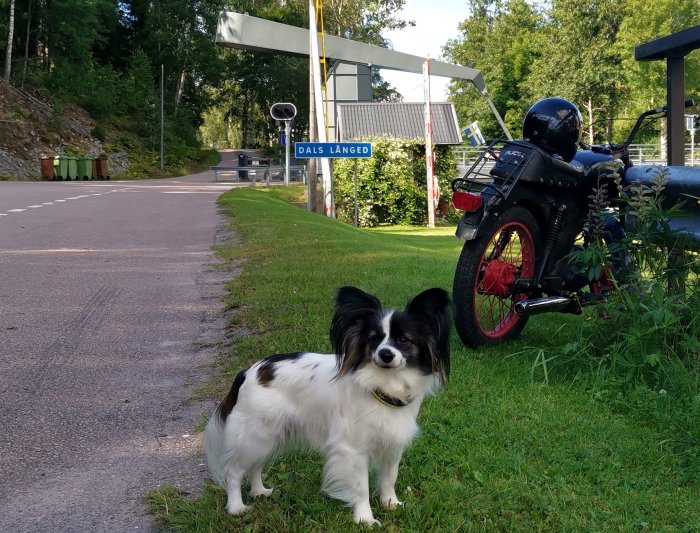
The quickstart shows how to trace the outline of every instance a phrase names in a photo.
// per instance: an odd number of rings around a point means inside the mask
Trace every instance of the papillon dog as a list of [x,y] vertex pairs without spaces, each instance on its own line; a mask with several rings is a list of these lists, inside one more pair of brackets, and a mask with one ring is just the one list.
[[275,355],[259,361],[237,375],[228,394],[218,407],[205,429],[204,439],[209,468],[215,481],[227,490],[227,511],[237,516],[251,510],[243,501],[241,486],[245,475],[250,482],[250,497],[269,496],[274,490],[263,485],[262,470],[266,464],[294,445],[304,444],[320,451],[325,458],[323,489],[328,495],[344,502],[353,509],[354,520],[359,523],[376,524],[370,505],[369,471],[377,467],[380,501],[387,509],[402,505],[395,491],[399,464],[404,451],[418,432],[416,420],[423,398],[436,387],[446,383],[450,368],[450,332],[452,324],[452,305],[448,292],[437,288],[428,289],[410,300],[403,311],[385,310],[376,297],[354,287],[341,287],[337,294],[329,336],[336,354],[322,354],[305,352]]

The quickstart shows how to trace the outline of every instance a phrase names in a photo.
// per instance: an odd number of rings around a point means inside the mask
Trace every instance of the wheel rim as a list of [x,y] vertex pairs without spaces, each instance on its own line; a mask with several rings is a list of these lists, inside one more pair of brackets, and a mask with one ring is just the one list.
[[520,277],[535,277],[535,249],[533,239],[527,227],[519,222],[510,221],[495,232],[484,250],[477,272],[474,288],[474,313],[478,327],[483,335],[492,339],[500,339],[507,335],[522,318],[515,313],[514,308],[515,303],[526,298],[524,293],[515,293],[514,286],[515,280]]

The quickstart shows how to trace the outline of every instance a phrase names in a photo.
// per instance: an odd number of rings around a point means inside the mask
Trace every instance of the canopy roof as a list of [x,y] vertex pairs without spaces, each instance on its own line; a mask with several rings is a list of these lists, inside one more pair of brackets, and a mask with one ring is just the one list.
[[[348,103],[339,105],[338,127],[339,141],[347,141],[386,136],[408,140],[419,139],[423,140],[425,136],[424,115],[424,103],[378,103]],[[462,139],[454,105],[450,103],[431,103],[433,143],[437,145],[457,145],[462,144]]]

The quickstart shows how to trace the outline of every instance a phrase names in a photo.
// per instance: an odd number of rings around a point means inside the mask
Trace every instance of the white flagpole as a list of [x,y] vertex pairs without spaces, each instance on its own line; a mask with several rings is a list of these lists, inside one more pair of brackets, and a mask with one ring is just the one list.
[[425,144],[427,180],[428,227],[432,228],[435,227],[435,218],[436,196],[440,193],[434,178],[434,170],[433,166],[434,162],[433,153],[432,126],[430,84],[430,60],[426,59],[423,66],[424,82],[424,96],[425,100],[424,109],[425,137]]
[[[318,35],[316,21],[315,0],[309,0],[309,9],[310,57],[312,68],[315,98],[315,102],[318,140],[320,142],[327,142],[326,128],[323,101],[323,97],[321,88],[320,65],[320,60],[318,42]],[[332,186],[332,181],[329,158],[320,158],[321,164],[323,181],[324,203],[324,212],[327,217],[335,218],[335,209]],[[312,175],[309,179],[316,179]]]

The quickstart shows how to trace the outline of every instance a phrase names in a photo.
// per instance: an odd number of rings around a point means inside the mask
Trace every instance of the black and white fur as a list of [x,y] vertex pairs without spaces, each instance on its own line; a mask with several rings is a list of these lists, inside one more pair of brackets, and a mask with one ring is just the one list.
[[389,509],[401,505],[394,488],[402,453],[418,432],[416,418],[423,399],[435,386],[445,384],[449,374],[449,336],[452,323],[451,300],[443,289],[428,289],[410,300],[403,311],[385,311],[377,298],[354,287],[343,287],[338,291],[330,335],[336,354],[296,353],[271,356],[254,364],[236,377],[230,391],[207,425],[204,437],[208,462],[213,478],[227,490],[227,511],[238,516],[251,509],[243,503],[241,487],[244,476],[250,481],[250,496],[271,495],[272,489],[263,485],[262,470],[265,465],[292,445],[302,443],[318,449],[325,457],[323,491],[352,507],[355,522],[377,524],[370,507],[369,470],[376,466],[379,472],[379,493],[382,504]]

